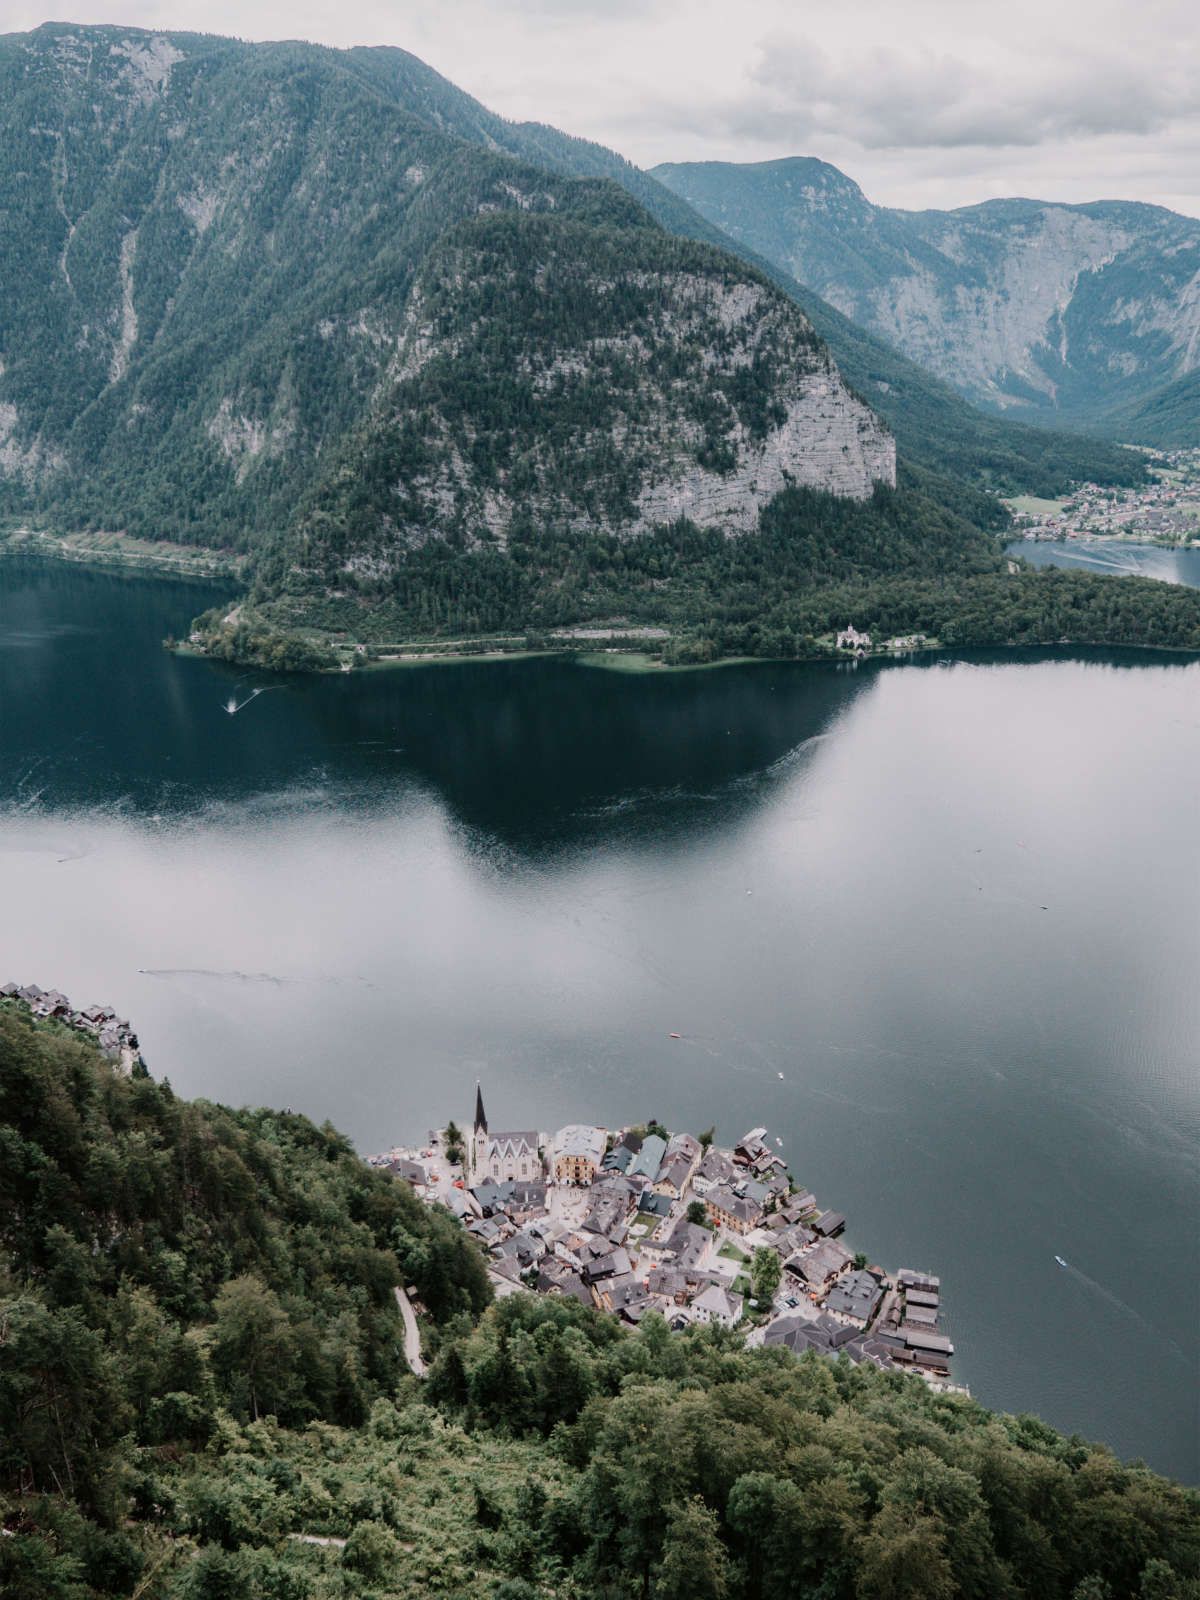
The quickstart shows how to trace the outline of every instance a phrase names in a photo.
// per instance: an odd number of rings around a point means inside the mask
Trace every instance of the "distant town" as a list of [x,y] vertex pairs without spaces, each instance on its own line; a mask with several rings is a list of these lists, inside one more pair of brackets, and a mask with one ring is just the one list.
[[1091,482],[1078,485],[1070,497],[1062,501],[1036,500],[1025,496],[1011,502],[1015,528],[1031,541],[1104,537],[1132,542],[1187,547],[1200,543],[1200,449],[1183,449],[1170,452],[1145,451],[1151,475],[1149,483],[1131,488],[1101,487]]
[[660,1312],[674,1330],[710,1321],[745,1330],[747,1345],[785,1345],[798,1355],[808,1348],[885,1368],[915,1372],[936,1389],[960,1389],[951,1379],[952,1344],[940,1325],[940,1279],[920,1270],[887,1271],[842,1243],[847,1220],[840,1212],[825,1210],[790,1178],[780,1140],[761,1127],[750,1130],[731,1148],[718,1147],[711,1136],[670,1131],[656,1123],[611,1130],[589,1124],[569,1124],[556,1131],[490,1131],[479,1085],[471,1130],[431,1130],[422,1146],[393,1148],[368,1160],[408,1184],[424,1202],[447,1207],[485,1249],[497,1294],[532,1292],[569,1297],[636,1326],[649,1311]]

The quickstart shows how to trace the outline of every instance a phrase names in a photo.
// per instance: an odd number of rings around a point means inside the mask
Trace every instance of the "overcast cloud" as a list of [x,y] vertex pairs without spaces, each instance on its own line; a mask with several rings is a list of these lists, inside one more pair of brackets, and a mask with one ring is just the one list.
[[[1200,216],[1200,34],[1190,0],[1007,0],[1003,7],[971,0],[720,0],[363,0],[354,8],[310,0],[68,0],[70,20],[227,33],[250,39],[305,38],[333,45],[392,44],[407,48],[505,117],[543,121],[614,147],[639,164],[706,159],[753,161],[792,155],[817,155],[844,169],[878,203],[910,207],[963,205],[1006,194],[1072,201],[1117,197],[1149,201]],[[24,0],[0,0],[0,32],[28,29],[47,19],[45,10]]]

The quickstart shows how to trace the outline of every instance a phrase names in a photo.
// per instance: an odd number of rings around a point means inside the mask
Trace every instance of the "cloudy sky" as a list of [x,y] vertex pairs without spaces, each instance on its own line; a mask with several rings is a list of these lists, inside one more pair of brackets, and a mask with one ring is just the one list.
[[0,32],[30,28],[50,17],[235,34],[250,39],[301,37],[333,45],[390,44],[406,47],[505,117],[540,120],[610,145],[644,167],[666,160],[761,160],[796,154],[821,156],[851,174],[875,202],[910,207],[953,206],[1011,194],[1078,202],[1098,198],[1139,199],[1200,216],[1200,32],[1191,0],[843,0],[443,0],[359,0],[355,6],[314,0],[72,0],[57,14],[33,0],[0,0]]

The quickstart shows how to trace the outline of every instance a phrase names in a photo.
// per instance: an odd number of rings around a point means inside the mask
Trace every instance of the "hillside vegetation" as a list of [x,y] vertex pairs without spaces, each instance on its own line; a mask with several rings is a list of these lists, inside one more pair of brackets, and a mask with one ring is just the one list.
[[[719,1327],[675,1336],[655,1317],[636,1334],[577,1304],[518,1294],[492,1306],[482,1257],[447,1213],[425,1210],[401,1184],[364,1166],[335,1132],[292,1115],[183,1102],[149,1077],[119,1078],[90,1043],[8,1005],[0,1006],[0,1220],[4,1249],[0,1308],[0,1590],[8,1600],[313,1600],[408,1593],[485,1600],[642,1595],[660,1600],[897,1600],[962,1596],[1092,1600],[1193,1600],[1200,1591],[1200,1510],[1195,1493],[1029,1417],[1006,1417],[960,1395],[935,1395],[916,1378],[775,1349],[748,1351]],[[392,1286],[405,1279],[419,1292],[436,1361],[423,1384],[403,1371]]]
[[707,520],[707,503],[739,484],[746,526],[783,480],[763,451],[785,454],[795,480],[861,496],[895,476],[891,437],[845,386],[803,314],[758,272],[710,246],[676,242],[614,182],[562,177],[447,133],[364,79],[355,58],[320,48],[56,25],[0,40],[0,248],[6,263],[6,317],[0,333],[0,486],[10,512],[42,511],[57,522],[252,551],[294,532],[312,507],[344,521],[339,536],[347,556],[367,562],[436,536],[495,534],[513,514],[545,515],[551,507],[598,528],[645,520],[644,488]]

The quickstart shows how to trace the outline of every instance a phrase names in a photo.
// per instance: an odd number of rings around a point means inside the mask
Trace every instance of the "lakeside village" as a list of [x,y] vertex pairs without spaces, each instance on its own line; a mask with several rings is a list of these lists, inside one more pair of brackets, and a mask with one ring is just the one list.
[[395,1148],[368,1160],[408,1184],[425,1203],[446,1206],[486,1250],[495,1293],[535,1292],[567,1296],[635,1325],[650,1311],[659,1311],[674,1330],[709,1321],[746,1329],[746,1345],[785,1345],[798,1355],[807,1348],[918,1374],[934,1389],[967,1392],[951,1381],[952,1342],[940,1328],[940,1279],[923,1271],[888,1272],[844,1247],[845,1216],[818,1208],[814,1195],[798,1189],[787,1171],[780,1140],[756,1127],[730,1149],[656,1124],[613,1130],[573,1123],[553,1134],[531,1130],[491,1133],[478,1084],[474,1122],[468,1135],[451,1123],[416,1148]]
[[1069,498],[1063,501],[1014,501],[1014,530],[1033,541],[1097,537],[1184,547],[1200,544],[1200,447],[1166,452],[1144,451],[1152,475],[1146,484],[1130,488],[1101,487],[1089,482],[1078,485]]

